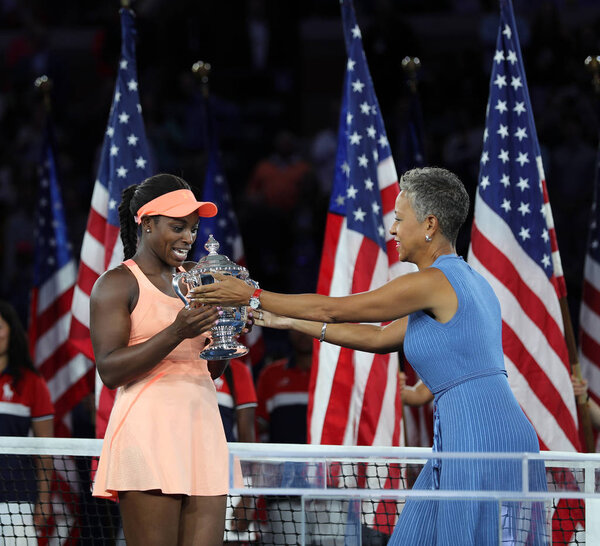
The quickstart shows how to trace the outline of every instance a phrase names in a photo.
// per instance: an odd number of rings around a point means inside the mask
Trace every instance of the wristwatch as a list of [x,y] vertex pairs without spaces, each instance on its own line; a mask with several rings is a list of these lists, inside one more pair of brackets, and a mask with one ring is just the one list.
[[250,298],[249,302],[249,306],[253,309],[258,309],[260,306],[260,300],[259,298],[262,291],[262,289],[257,288],[254,292]]

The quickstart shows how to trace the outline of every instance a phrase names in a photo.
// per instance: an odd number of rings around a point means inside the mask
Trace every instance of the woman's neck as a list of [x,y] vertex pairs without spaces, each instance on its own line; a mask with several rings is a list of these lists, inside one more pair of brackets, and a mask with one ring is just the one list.
[[448,243],[440,246],[432,250],[422,257],[416,264],[419,270],[422,270],[426,268],[431,266],[438,258],[444,255],[456,254],[456,250],[454,246]]

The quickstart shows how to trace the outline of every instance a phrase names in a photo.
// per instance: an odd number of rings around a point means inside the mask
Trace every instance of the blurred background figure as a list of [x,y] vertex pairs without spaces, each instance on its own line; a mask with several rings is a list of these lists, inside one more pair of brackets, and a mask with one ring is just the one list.
[[[54,432],[53,422],[54,410],[46,383],[34,366],[29,353],[26,334],[15,310],[9,303],[0,300],[0,436],[28,436],[31,432],[38,437],[52,437]],[[51,513],[50,497],[51,493],[52,461],[51,456],[24,456],[0,455],[0,536],[4,537],[4,544],[26,544],[15,539],[21,536],[27,544],[37,543],[36,536],[42,529]]]
[[[255,412],[257,404],[257,397],[251,372],[249,368],[242,360],[232,359],[222,375],[214,381],[217,392],[217,400],[226,436],[228,442],[256,442],[256,429]],[[238,533],[248,531],[251,523],[254,519],[256,504],[256,497],[245,497],[235,496],[231,498],[231,506],[227,506],[225,542],[238,542],[249,537],[241,536]],[[249,486],[252,474],[252,466],[243,464],[242,468],[244,479]]]
[[308,277],[315,285],[322,233],[318,228],[324,217],[315,206],[318,202],[319,188],[312,166],[301,156],[296,135],[287,130],[282,130],[274,137],[272,154],[256,163],[246,189],[246,209],[244,213],[244,225],[252,229],[253,236],[245,239],[249,265],[255,277],[261,284],[296,291],[300,289],[294,282],[298,280],[293,271],[312,266],[312,274]]
[[[287,443],[304,444],[307,440],[307,423],[308,393],[312,360],[312,337],[290,330],[289,335],[292,351],[289,357],[280,359],[265,366],[260,373],[257,384],[258,405],[257,410],[258,428],[262,440],[273,443]],[[266,530],[261,534],[266,544],[297,544],[301,533],[302,515],[300,498],[292,497],[281,498],[272,496],[267,499],[267,521]],[[303,463],[286,463],[281,467],[280,485],[286,487],[304,487],[306,482]]]

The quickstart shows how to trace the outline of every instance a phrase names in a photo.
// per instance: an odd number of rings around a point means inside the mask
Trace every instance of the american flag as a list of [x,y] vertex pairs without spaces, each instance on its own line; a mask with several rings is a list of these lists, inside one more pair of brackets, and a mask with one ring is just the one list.
[[594,198],[591,213],[587,250],[584,266],[583,296],[581,304],[579,326],[580,348],[580,360],[583,376],[588,380],[589,386],[588,393],[598,404],[600,400],[600,211],[598,207],[598,200],[600,193],[600,148],[598,152],[594,192]]
[[[123,249],[119,234],[118,206],[121,200],[121,193],[124,188],[140,182],[151,175],[150,156],[146,138],[139,97],[135,51],[135,16],[131,10],[121,9],[122,44],[118,75],[102,149],[97,177],[94,187],[86,231],[82,243],[80,265],[72,306],[73,318],[70,335],[70,341],[89,358],[94,359],[89,334],[89,298],[94,282],[105,271],[119,264],[123,259]],[[96,402],[97,412],[96,435],[103,438],[115,392],[108,389],[96,378]]]
[[[343,87],[335,172],[326,225],[317,290],[321,295],[340,296],[371,290],[381,286],[404,269],[400,263],[391,236],[384,226],[391,225],[395,202],[399,189],[396,171],[363,48],[361,34],[351,0],[341,0],[344,37],[348,56]],[[327,343],[315,342],[309,389],[308,420],[308,442],[315,444],[350,445],[400,445],[402,432],[402,408],[399,389],[397,354],[376,355],[338,347]],[[396,511],[395,502],[384,500],[365,510],[365,523],[387,534],[392,533]],[[384,476],[377,476],[377,486],[389,488],[398,486],[398,477],[391,472]],[[351,509],[348,518],[354,517]]]
[[[49,120],[45,131],[41,162],[39,170],[39,185],[36,215],[34,270],[34,282],[32,290],[29,329],[30,350],[36,367],[47,382],[55,409],[55,436],[67,437],[71,435],[71,411],[90,390],[90,385],[93,380],[93,364],[69,344],[68,339],[71,320],[71,304],[76,277],[76,266],[71,251],[53,147],[52,127]],[[69,544],[78,537],[79,528],[76,510],[77,492],[70,488],[65,465],[74,467],[73,460],[55,456],[51,499],[54,511],[49,517],[39,544]]]
[[[210,103],[210,96],[202,99],[206,109],[208,153],[207,169],[204,182],[202,200],[214,202],[218,208],[217,216],[201,219],[199,233],[193,249],[192,260],[197,261],[205,254],[204,245],[211,233],[220,244],[219,253],[227,256],[237,264],[245,266],[246,260],[242,240],[227,181],[221,164],[214,111]],[[241,342],[249,348],[249,354],[242,359],[248,364],[256,365],[264,357],[264,344],[261,327],[255,326],[250,333],[242,337]]]
[[520,404],[537,431],[542,449],[569,451],[579,450],[576,407],[570,380],[570,369],[559,300],[566,292],[548,195],[511,2],[502,0],[500,23],[492,71],[486,123],[468,262],[489,281],[500,301],[502,311],[504,358],[510,384]]
[[[345,39],[348,58],[344,82],[335,175],[328,213],[318,284],[318,293],[334,296],[341,296],[377,288],[389,280],[402,269],[386,225],[391,225],[395,199],[399,191],[397,175],[362,45],[361,32],[357,24],[353,6],[350,0],[343,0],[341,4]],[[315,444],[356,445],[400,445],[401,423],[401,405],[398,386],[398,360],[396,354],[376,355],[355,351],[325,343],[315,343],[309,392],[308,427],[309,442]]]
[[70,436],[71,428],[70,412],[90,390],[93,379],[93,368],[91,362],[72,347],[68,342],[71,319],[71,305],[76,276],[76,265],[72,255],[54,157],[51,128],[48,124],[44,140],[43,155],[39,171],[39,191],[36,214],[34,272],[34,279],[31,297],[29,332],[30,349],[35,365],[47,382],[55,408],[55,436]]

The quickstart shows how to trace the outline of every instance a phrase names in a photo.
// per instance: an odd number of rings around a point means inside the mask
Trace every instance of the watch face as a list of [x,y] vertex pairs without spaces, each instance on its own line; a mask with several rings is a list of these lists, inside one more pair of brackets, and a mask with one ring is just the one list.
[[256,309],[259,307],[259,299],[254,297],[251,297],[249,301],[249,304],[251,308]]

